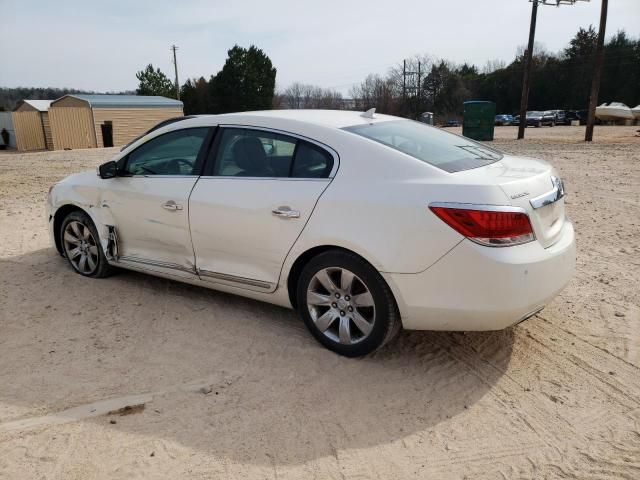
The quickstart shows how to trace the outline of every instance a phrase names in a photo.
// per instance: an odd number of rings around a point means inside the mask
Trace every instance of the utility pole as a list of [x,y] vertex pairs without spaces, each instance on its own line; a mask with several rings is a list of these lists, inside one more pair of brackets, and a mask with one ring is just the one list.
[[[403,60],[403,92],[404,112],[414,116],[416,110],[419,108],[420,94],[421,62],[418,60],[418,71],[407,71],[406,64],[406,60]],[[413,103],[406,110],[407,91],[411,92],[410,97]],[[407,86],[407,76],[409,76],[409,86]],[[416,82],[416,75],[417,77],[417,85]]]
[[529,34],[528,47],[525,53],[523,81],[520,108],[520,113],[518,133],[517,139],[523,139],[526,125],[526,113],[528,105],[529,87],[531,67],[532,62],[537,18],[538,0],[533,0],[532,5],[531,21]]
[[175,79],[176,97],[177,100],[180,100],[180,87],[178,77],[178,70],[177,63],[176,52],[178,48],[176,45],[171,45],[171,49],[173,53],[173,59],[175,75]]
[[422,62],[418,61],[418,70],[417,74],[418,78],[417,91],[417,98],[416,115],[416,119],[418,119],[420,114],[421,104],[421,85],[421,63]]
[[530,82],[533,54],[537,16],[538,4],[547,5],[552,5],[558,7],[565,4],[572,5],[577,1],[591,1],[589,0],[529,0],[532,4],[532,10],[530,28],[529,34],[528,47],[525,53],[522,91],[520,109],[520,118],[517,139],[523,139],[526,125],[526,113],[528,106],[528,99],[530,87]]
[[407,59],[403,60],[403,111],[405,110],[406,106],[406,60]]
[[595,110],[597,103],[601,78],[601,74],[604,60],[604,45],[606,25],[608,5],[608,0],[602,0],[598,39],[596,48],[594,72],[589,100],[588,113],[588,117],[585,136],[585,141],[591,142],[593,138],[593,134],[595,118]]

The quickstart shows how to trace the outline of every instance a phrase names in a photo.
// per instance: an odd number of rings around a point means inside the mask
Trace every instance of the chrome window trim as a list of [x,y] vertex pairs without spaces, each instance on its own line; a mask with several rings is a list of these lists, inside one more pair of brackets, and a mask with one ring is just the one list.
[[[328,152],[333,157],[333,164],[332,169],[327,177],[319,178],[295,178],[298,180],[322,180],[333,179],[338,171],[340,160],[339,154],[331,147],[323,143],[300,134],[268,127],[236,124],[221,124],[217,126],[222,129],[227,128],[243,129],[263,131],[288,136],[311,143]],[[289,177],[268,177],[271,179],[276,179],[293,180],[294,178]],[[211,176],[214,178],[228,178],[233,176]],[[267,178],[265,177],[244,177],[247,178]]]
[[308,182],[310,181],[323,182],[327,183],[333,179],[328,177],[324,178],[303,178],[281,177],[252,177],[230,176],[204,176],[204,175],[199,178],[202,179],[206,179],[229,180],[261,180],[268,181],[266,180],[287,181],[303,181]]
[[251,286],[268,290],[272,290],[274,285],[269,282],[258,280],[227,274],[205,270],[197,269],[197,273],[201,276],[234,283]]
[[554,203],[564,197],[565,193],[563,181],[559,178],[551,175],[551,181],[553,186],[552,190],[530,200],[530,204],[534,209],[538,209],[550,204]]
[[473,210],[502,212],[523,213],[528,215],[527,211],[522,207],[515,206],[497,205],[478,204],[449,202],[433,202],[428,205],[430,207],[453,208]]

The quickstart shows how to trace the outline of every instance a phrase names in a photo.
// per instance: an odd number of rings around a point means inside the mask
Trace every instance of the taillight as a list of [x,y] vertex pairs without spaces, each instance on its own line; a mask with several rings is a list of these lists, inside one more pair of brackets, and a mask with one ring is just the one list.
[[482,245],[498,247],[517,245],[533,241],[535,238],[528,215],[521,209],[517,207],[507,207],[466,205],[447,204],[447,206],[440,204],[432,204],[428,208],[448,225],[469,239]]

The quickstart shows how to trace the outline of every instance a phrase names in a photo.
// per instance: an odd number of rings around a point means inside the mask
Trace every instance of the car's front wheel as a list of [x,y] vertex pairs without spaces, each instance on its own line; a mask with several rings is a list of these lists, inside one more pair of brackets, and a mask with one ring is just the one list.
[[338,250],[331,250],[314,257],[304,268],[298,283],[297,294],[298,306],[309,330],[321,344],[339,354],[350,357],[355,357],[365,355],[379,348],[393,338],[400,328],[401,324],[397,306],[388,285],[373,267],[355,254]]
[[99,278],[108,276],[112,272],[112,268],[108,263],[101,247],[97,230],[90,217],[85,213],[81,211],[75,211],[68,214],[63,221],[59,232],[61,245],[63,246],[64,255],[74,270],[78,273],[85,276]]

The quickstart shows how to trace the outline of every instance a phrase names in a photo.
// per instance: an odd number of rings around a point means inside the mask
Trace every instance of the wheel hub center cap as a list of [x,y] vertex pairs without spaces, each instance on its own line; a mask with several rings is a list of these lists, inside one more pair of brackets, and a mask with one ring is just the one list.
[[349,305],[349,302],[348,302],[342,298],[340,299],[339,299],[337,303],[339,308],[342,310],[346,309]]

